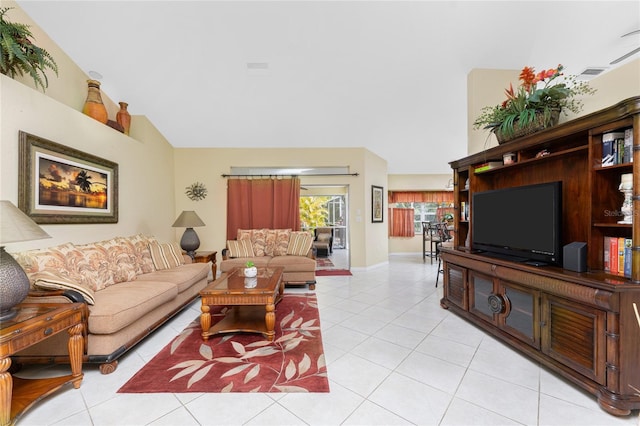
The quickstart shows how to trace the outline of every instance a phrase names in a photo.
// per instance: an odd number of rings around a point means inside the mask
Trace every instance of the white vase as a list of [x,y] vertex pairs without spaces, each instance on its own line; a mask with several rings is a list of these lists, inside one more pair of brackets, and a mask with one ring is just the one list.
[[257,275],[257,268],[255,267],[248,267],[244,269],[244,276],[247,277],[256,277]]
[[244,287],[247,288],[253,288],[257,287],[257,277],[245,277],[244,282]]

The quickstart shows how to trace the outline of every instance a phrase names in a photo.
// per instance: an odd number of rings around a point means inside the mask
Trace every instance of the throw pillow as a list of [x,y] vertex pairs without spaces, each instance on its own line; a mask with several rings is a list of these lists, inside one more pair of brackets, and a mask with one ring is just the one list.
[[98,242],[75,246],[82,252],[83,256],[78,263],[78,269],[82,276],[82,283],[88,286],[94,291],[99,291],[111,285],[115,284],[113,264],[109,260],[107,249]]
[[233,258],[250,257],[254,257],[254,254],[251,241],[247,239],[240,240],[227,240],[227,248],[229,251],[229,257]]
[[287,255],[307,256],[308,253],[311,248],[313,241],[313,237],[310,233],[306,232],[291,232],[288,246],[287,251]]
[[44,249],[36,249],[11,254],[24,270],[29,278],[31,285],[35,282],[35,274],[39,272],[48,271],[56,275],[63,276],[73,281],[79,282],[82,280],[82,276],[78,268],[78,264],[83,255],[72,243],[67,243]]
[[140,274],[153,272],[155,270],[149,249],[149,244],[157,241],[152,237],[148,237],[142,234],[136,234],[122,239],[124,244],[131,245],[136,259],[136,274]]
[[180,246],[176,243],[163,243],[153,242],[149,244],[152,261],[156,270],[162,270],[174,268],[184,264],[184,260]]
[[268,229],[266,242],[265,255],[270,256],[279,256],[286,255],[291,229]]
[[94,292],[87,286],[83,285],[80,283],[48,271],[47,271],[34,274],[35,282],[33,286],[40,289],[53,290],[73,290],[79,292],[84,298],[87,303],[91,305],[95,304]]
[[252,230],[251,239],[253,250],[255,256],[265,256],[265,251],[267,243],[266,244],[267,237],[267,233],[268,229],[256,229]]

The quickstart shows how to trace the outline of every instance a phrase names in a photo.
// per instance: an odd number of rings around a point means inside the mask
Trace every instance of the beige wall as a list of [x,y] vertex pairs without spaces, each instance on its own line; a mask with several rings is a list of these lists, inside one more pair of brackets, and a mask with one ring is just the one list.
[[[386,224],[370,224],[370,185],[386,186],[387,162],[364,148],[275,149],[241,149],[195,148],[193,149],[175,149],[175,190],[177,211],[186,210],[195,210],[207,226],[196,229],[201,241],[201,249],[222,251],[226,243],[226,178],[221,177],[222,174],[230,174],[230,167],[296,167],[348,166],[351,173],[358,173],[360,176],[301,176],[302,185],[343,185],[348,188],[351,261],[351,267],[369,267],[386,261],[388,256],[387,244],[377,244],[376,241],[387,241]],[[196,181],[204,183],[208,190],[208,196],[203,200],[195,202],[188,199],[184,193],[185,188]],[[183,231],[179,229],[176,234],[178,239]]]
[[133,123],[141,135],[141,141],[125,135],[21,83],[0,74],[0,167],[2,178],[0,185],[0,199],[6,199],[17,205],[18,191],[18,134],[20,130],[97,156],[119,164],[119,223],[113,224],[45,225],[41,226],[54,238],[26,243],[12,244],[7,247],[8,251],[45,247],[69,241],[79,243],[101,240],[117,235],[128,235],[139,232],[156,235],[161,240],[173,239],[173,233],[169,225],[175,218],[173,175],[173,149],[149,122],[139,117]]
[[[519,70],[474,69],[467,75],[468,149],[468,154],[472,154],[497,145],[497,141],[494,135],[486,130],[474,130],[472,124],[479,115],[483,106],[499,105],[505,98],[504,90],[512,83],[515,88],[518,84]],[[584,108],[580,114],[561,114],[560,123],[605,108],[625,99],[640,95],[640,59],[636,59],[592,79],[589,84],[598,91],[595,94],[584,98]]]

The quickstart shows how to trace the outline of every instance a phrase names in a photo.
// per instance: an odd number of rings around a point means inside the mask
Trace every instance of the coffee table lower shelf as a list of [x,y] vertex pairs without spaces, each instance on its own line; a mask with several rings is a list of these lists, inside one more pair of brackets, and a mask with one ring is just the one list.
[[261,333],[267,340],[273,340],[275,334],[274,330],[275,324],[275,312],[268,313],[264,305],[259,306],[235,306],[231,308],[221,320],[209,328],[208,332],[203,331],[202,335],[204,339],[217,334],[227,333],[246,332]]

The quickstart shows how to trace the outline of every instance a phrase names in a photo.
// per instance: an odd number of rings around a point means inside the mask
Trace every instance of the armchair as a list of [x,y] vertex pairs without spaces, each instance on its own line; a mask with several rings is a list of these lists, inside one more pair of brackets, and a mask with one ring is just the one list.
[[315,250],[317,256],[322,257],[328,257],[332,253],[333,249],[334,228],[330,227],[319,227],[314,230],[314,240],[312,245]]

